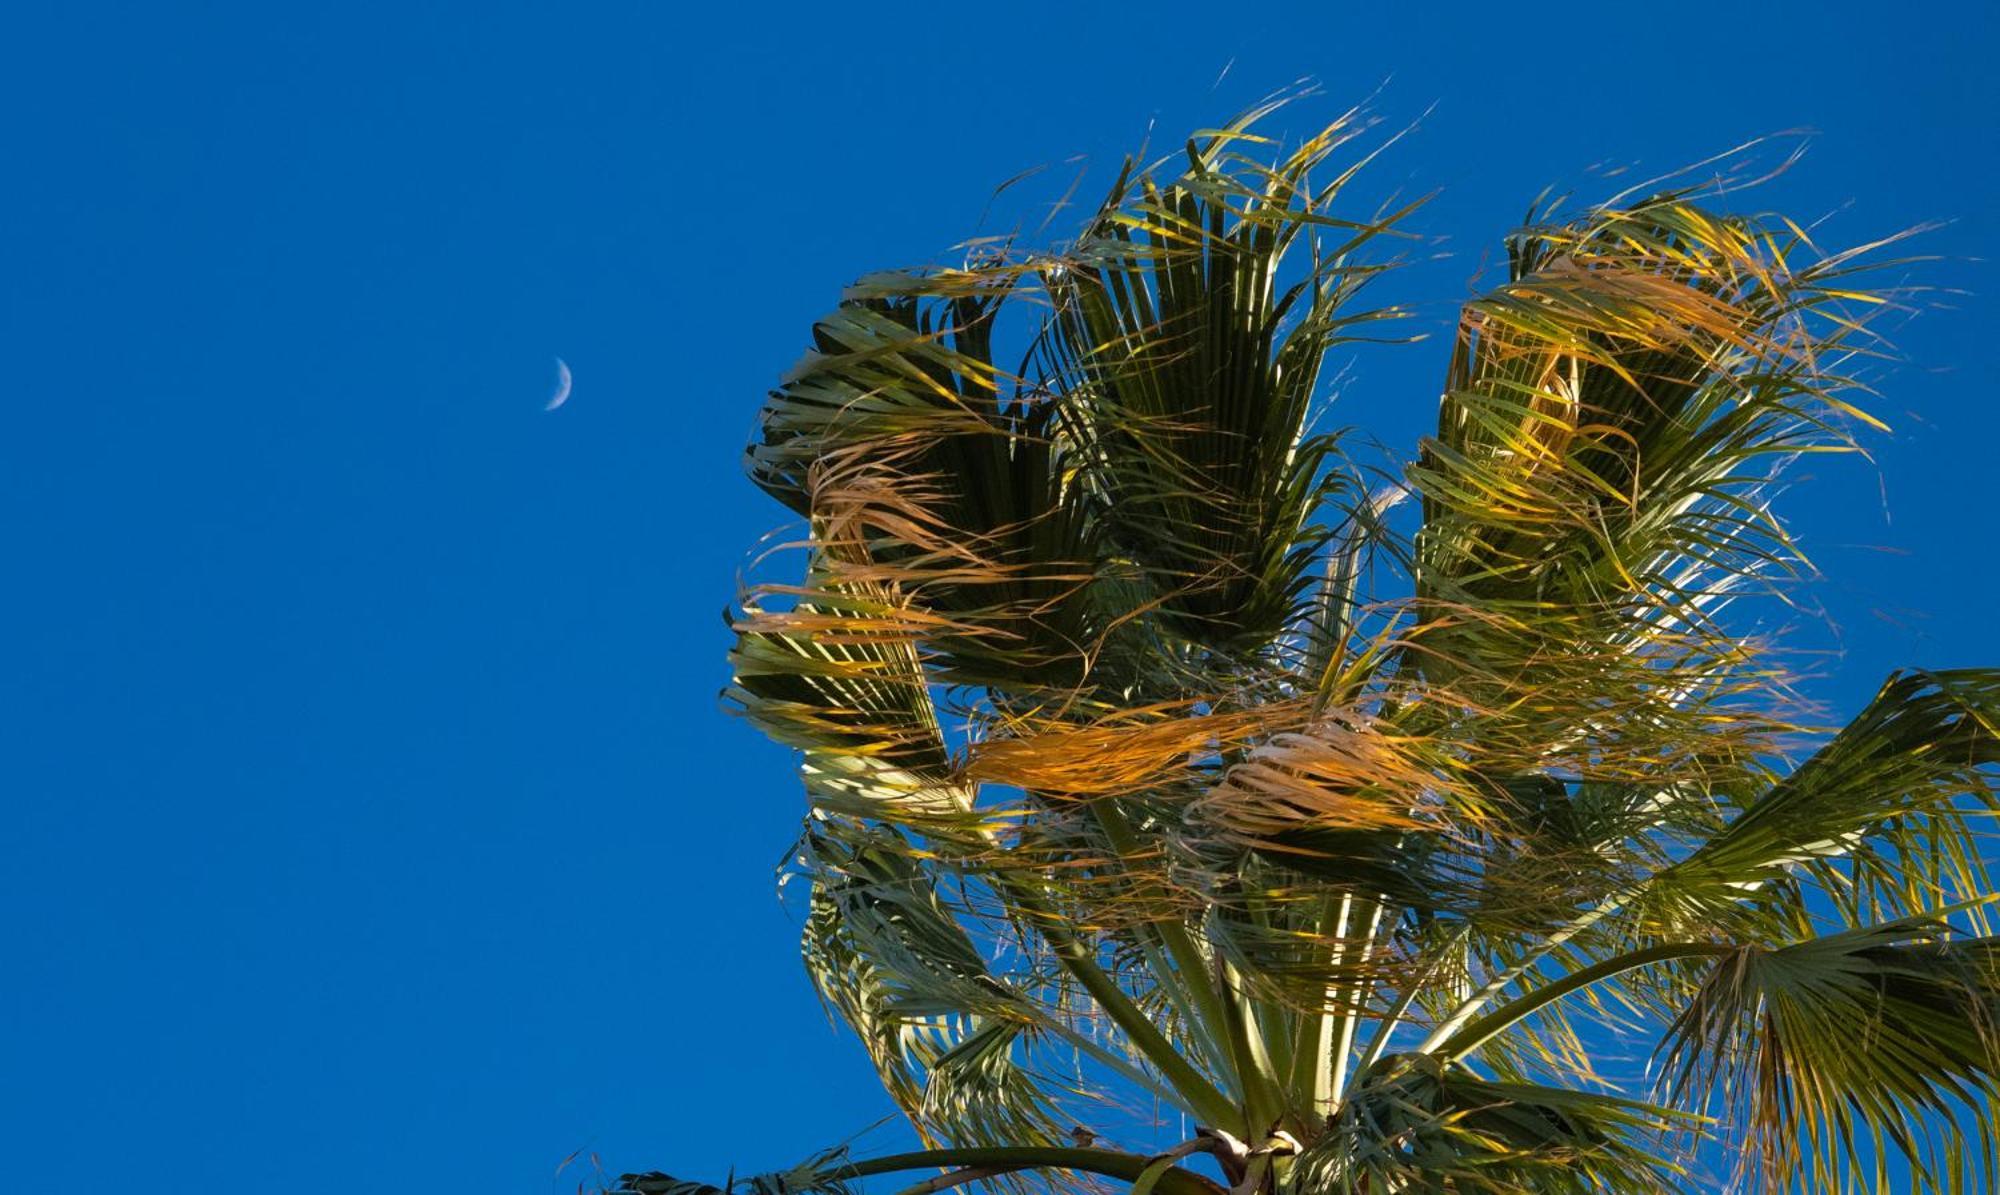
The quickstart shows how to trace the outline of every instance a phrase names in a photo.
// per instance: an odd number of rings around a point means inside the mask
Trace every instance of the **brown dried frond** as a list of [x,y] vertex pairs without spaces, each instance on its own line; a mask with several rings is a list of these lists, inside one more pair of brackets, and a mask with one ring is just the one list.
[[[746,594],[741,613],[731,624],[739,633],[796,636],[819,645],[880,645],[913,644],[926,636],[941,634],[994,634],[993,628],[978,627],[904,603],[882,600],[841,600],[839,605],[827,605],[828,592],[825,588],[771,584],[756,587]],[[790,597],[799,599],[795,606],[779,609],[767,609],[758,599],[770,597]]]
[[1344,711],[1321,715],[1305,728],[1278,732],[1252,749],[1245,760],[1229,768],[1222,781],[1199,801],[1196,812],[1241,841],[1268,845],[1289,832],[1319,830],[1396,829],[1428,825],[1442,789],[1453,784],[1448,774],[1423,758],[1419,741],[1403,737],[1359,714]]
[[969,781],[1005,784],[1059,797],[1082,798],[1124,795],[1143,791],[1186,774],[1194,762],[1241,746],[1302,715],[1300,703],[1275,703],[1226,712],[1209,712],[1199,703],[1177,701],[1122,710],[1084,725],[1035,716],[1011,717],[1002,725],[1003,734],[976,745],[963,772]]
[[934,513],[947,497],[938,474],[915,471],[912,465],[934,441],[933,435],[928,432],[880,438],[831,450],[811,463],[806,472],[806,488],[813,515],[813,537],[824,549],[839,554],[846,548],[865,550],[872,539],[885,537],[915,552],[978,560],[978,555],[968,536]]
[[[940,601],[954,607],[953,634],[1002,633],[1019,640],[1020,633],[1000,628],[1051,614],[1096,576],[1088,562],[1044,559],[1022,560],[1015,545],[1028,538],[1032,519],[977,532],[960,527],[938,512],[953,502],[948,479],[937,473],[915,471],[914,464],[931,442],[927,436],[904,436],[851,446],[816,461],[807,473],[813,515],[812,542],[828,575],[843,584],[880,587],[914,606]],[[973,603],[968,594],[977,587],[999,591],[989,603]]]

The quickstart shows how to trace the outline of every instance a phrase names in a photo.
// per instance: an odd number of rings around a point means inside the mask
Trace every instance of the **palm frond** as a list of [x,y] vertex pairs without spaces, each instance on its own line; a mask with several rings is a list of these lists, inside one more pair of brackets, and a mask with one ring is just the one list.
[[[1804,872],[1847,919],[1915,914],[1988,892],[1981,848],[1982,832],[1969,818],[2000,813],[2000,775],[2000,668],[1905,672],[1890,678],[1867,707],[1820,751],[1758,796],[1722,829],[1648,887],[1654,918],[1698,919],[1771,885],[1773,900],[1787,894],[1779,881],[1794,871]],[[1802,911],[1795,888],[1789,902]]]
[[[1388,232],[1415,204],[1356,223],[1330,214],[1353,168],[1317,185],[1310,175],[1364,127],[1350,116],[1312,137],[1272,167],[1253,161],[1241,146],[1262,141],[1240,121],[1189,147],[1187,169],[1165,185],[1146,174],[1118,186],[1086,233],[1044,273],[1056,311],[1038,347],[1048,387],[1063,393],[1064,430],[1072,436],[1096,502],[1093,515],[1109,542],[1132,559],[1158,593],[1169,628],[1194,643],[1240,654],[1269,644],[1295,614],[1327,531],[1313,522],[1329,489],[1333,440],[1308,434],[1325,353],[1359,326],[1397,313],[1352,309],[1356,293],[1384,266],[1355,256],[1368,242]],[[1309,258],[1296,272],[1287,259]]]
[[1680,1120],[1671,1110],[1589,1091],[1489,1080],[1427,1056],[1390,1056],[1362,1077],[1323,1137],[1298,1159],[1298,1190],[1347,1195],[1379,1191],[1444,1191],[1499,1195],[1582,1195],[1609,1190],[1638,1193],[1682,1191],[1683,1167],[1658,1152],[1657,1139]]
[[[1497,765],[1583,765],[1567,748],[1585,750],[1596,778],[1733,761],[1763,749],[1774,726],[1742,706],[1773,678],[1750,665],[1750,646],[1721,631],[1715,617],[1733,596],[1796,571],[1802,562],[1768,505],[1778,466],[1801,453],[1846,450],[1845,422],[1866,418],[1837,395],[1846,383],[1833,370],[1857,349],[1856,320],[1822,313],[1836,291],[1797,237],[1746,219],[1717,217],[1678,193],[1623,210],[1601,209],[1569,223],[1533,225],[1511,239],[1511,279],[1465,308],[1435,436],[1409,474],[1425,508],[1413,562],[1420,620],[1410,660],[1429,680],[1464,700],[1482,749]],[[1690,734],[1692,717],[1709,733]]]
[[1908,1164],[1913,1191],[1989,1191],[2000,1170],[2000,1135],[1991,1113],[2000,1090],[2000,938],[1954,939],[1941,922],[1911,919],[1837,933],[1776,949],[1744,947],[1715,963],[1663,1043],[1662,1086],[1679,1100],[1716,1107],[1755,1136],[1756,1176],[1774,1191],[1804,1180],[1812,1190],[1847,1190],[1873,1173],[1872,1190],[1887,1189],[1884,1166],[1897,1154]]
[[841,1014],[867,1048],[885,1087],[931,1144],[966,1146],[1060,1141],[1067,1124],[1054,1099],[1024,1064],[1023,1055],[1035,1035],[1054,1026],[1051,1016],[1016,985],[1034,978],[997,976],[938,890],[936,879],[917,863],[891,830],[824,823],[806,838],[802,859],[815,879],[804,936],[804,961],[824,1000]]

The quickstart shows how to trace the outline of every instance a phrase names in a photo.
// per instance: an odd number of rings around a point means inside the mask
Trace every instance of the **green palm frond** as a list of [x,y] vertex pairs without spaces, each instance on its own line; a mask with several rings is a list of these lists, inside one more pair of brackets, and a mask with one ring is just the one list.
[[[1228,651],[1254,650],[1276,637],[1294,615],[1327,532],[1313,523],[1327,493],[1331,438],[1307,436],[1326,351],[1363,325],[1398,313],[1353,309],[1355,295],[1384,265],[1355,256],[1370,241],[1388,232],[1415,204],[1357,223],[1331,214],[1353,169],[1316,184],[1310,175],[1362,128],[1344,118],[1268,167],[1243,154],[1244,146],[1264,144],[1242,120],[1188,145],[1188,169],[1166,186],[1145,175],[1117,189],[1085,234],[1044,272],[1056,311],[1041,343],[1049,387],[1064,394],[1064,430],[1074,436],[1103,534],[1134,562],[1159,593],[1167,626],[1197,644]],[[1295,280],[1287,272],[1291,257],[1309,259]]]
[[[1511,280],[1466,306],[1435,437],[1409,475],[1426,514],[1414,561],[1420,627],[1411,659],[1427,678],[1500,717],[1473,719],[1485,752],[1559,766],[1566,744],[1587,748],[1600,777],[1625,756],[1633,773],[1663,764],[1724,769],[1762,746],[1771,726],[1734,708],[1770,676],[1751,665],[1749,646],[1719,631],[1714,618],[1733,596],[1798,569],[1800,561],[1768,505],[1776,468],[1799,453],[1844,450],[1842,379],[1829,373],[1857,335],[1853,321],[1821,316],[1831,288],[1796,237],[1744,219],[1716,217],[1672,193],[1629,210],[1596,211],[1568,224],[1534,226],[1511,239]],[[1689,735],[1690,716],[1711,725],[1708,736]]]
[[1668,1109],[1588,1091],[1490,1080],[1427,1056],[1390,1056],[1364,1075],[1323,1136],[1299,1158],[1295,1174],[1298,1190],[1343,1195],[1380,1191],[1446,1191],[1482,1195],[1585,1195],[1602,1191],[1683,1192],[1684,1168],[1658,1150],[1659,1137],[1687,1120]]
[[936,810],[963,808],[970,798],[952,786],[950,757],[909,628],[891,594],[854,587],[835,588],[822,581],[778,597],[790,600],[782,609],[768,609],[753,597],[736,616],[737,641],[731,655],[735,681],[724,696],[771,738],[802,751],[809,785],[826,799],[842,796],[865,803],[891,801]]
[[1739,816],[1660,877],[1652,891],[1660,903],[1681,903],[1681,916],[1698,916],[1749,891],[1775,885],[1796,871],[1817,881],[1816,888],[1838,904],[1846,919],[1903,915],[1982,895],[1989,890],[1980,848],[1983,832],[1972,818],[2000,810],[1993,765],[2000,762],[2000,669],[1902,673],[1890,679],[1865,710],[1809,760],[1754,799]]
[[1053,1029],[1055,1020],[1007,977],[996,976],[927,873],[889,830],[824,824],[806,837],[803,859],[817,877],[804,934],[804,961],[825,1002],[838,1011],[867,1047],[885,1086],[928,1140],[951,1145],[1021,1144],[1059,1141],[1068,1124],[1021,1059],[1035,1034]]
[[2000,1081],[2000,938],[1954,939],[1940,922],[1912,919],[1838,933],[1776,949],[1744,947],[1715,962],[1664,1042],[1663,1084],[1683,1101],[1717,1107],[1754,1134],[1760,1175],[1773,1190],[1802,1178],[1813,1190],[1887,1189],[1885,1163],[1901,1154],[1919,1191],[1989,1191],[2000,1172],[2000,1135],[1992,1115]]

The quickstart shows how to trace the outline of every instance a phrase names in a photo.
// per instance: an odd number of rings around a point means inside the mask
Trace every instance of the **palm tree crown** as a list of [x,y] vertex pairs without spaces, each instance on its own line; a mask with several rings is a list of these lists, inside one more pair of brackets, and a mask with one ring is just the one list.
[[[731,700],[768,735],[799,750],[810,807],[793,870],[810,888],[803,955],[822,996],[851,1026],[930,1149],[858,1161],[840,1150],[736,1186],[766,1195],[847,1191],[868,1174],[936,1169],[908,1191],[1099,1182],[1134,1194],[1711,1191],[1715,1142],[1742,1144],[1732,1181],[1764,1190],[1883,1190],[1892,1164],[1922,1190],[1988,1189],[1996,1162],[1996,956],[1980,842],[2000,755],[2000,668],[1899,673],[1844,730],[1806,740],[1777,663],[1727,621],[1732,602],[1777,590],[1804,566],[1769,505],[1781,468],[1801,454],[1849,448],[1851,363],[1868,352],[1863,250],[1824,253],[1792,222],[1721,214],[1692,189],[1630,196],[1567,218],[1544,211],[1508,238],[1505,280],[1461,309],[1434,434],[1399,471],[1370,471],[1320,422],[1328,352],[1398,313],[1358,305],[1410,209],[1348,211],[1356,115],[1288,148],[1256,132],[1267,107],[1189,141],[1182,156],[1126,171],[1074,241],[1045,252],[987,245],[963,266],[864,278],[813,330],[813,348],[772,393],[747,460],[753,480],[806,522],[795,574],[749,589],[736,614]],[[1154,1154],[1099,1145],[1143,1103],[1186,1115],[1186,1142]],[[717,1188],[646,1173],[621,1188],[655,1195]]]

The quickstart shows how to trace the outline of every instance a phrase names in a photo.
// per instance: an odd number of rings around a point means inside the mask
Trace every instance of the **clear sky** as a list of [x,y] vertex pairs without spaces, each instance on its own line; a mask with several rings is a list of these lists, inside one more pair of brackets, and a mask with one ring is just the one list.
[[[1330,92],[1287,127],[1371,94],[1393,123],[1429,116],[1373,170],[1376,188],[1444,191],[1416,221],[1454,256],[1416,265],[1394,284],[1439,329],[1501,234],[1546,184],[1602,195],[1594,163],[1665,169],[1797,125],[1820,130],[1803,164],[1745,204],[1781,204],[1846,243],[1940,218],[1920,280],[1965,291],[1896,332],[1909,364],[1886,376],[1878,467],[1825,465],[1789,507],[1829,579],[1813,592],[1846,630],[1809,691],[1847,713],[1897,664],[2000,664],[1992,490],[1997,458],[1995,244],[1995,21],[1990,3],[1647,5],[1178,4],[1141,5],[196,4],[22,6],[0,35],[0,331],[8,362],[0,473],[7,581],[0,593],[0,1189],[550,1193],[570,1152],[703,1174],[782,1164],[887,1112],[859,1051],[828,1028],[796,964],[794,926],[771,879],[802,806],[785,754],[719,712],[726,605],[743,552],[781,517],[738,473],[757,403],[842,284],[867,269],[936,259],[972,230],[995,185],[1027,167],[1089,154],[1091,195],[1155,120],[1161,147],[1306,74]],[[1357,356],[1335,416],[1405,445],[1433,418],[1445,342]],[[570,403],[544,413],[558,354],[575,369]]]

